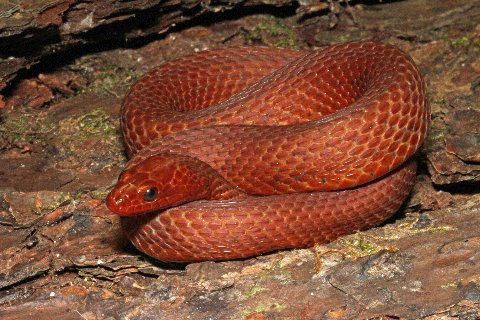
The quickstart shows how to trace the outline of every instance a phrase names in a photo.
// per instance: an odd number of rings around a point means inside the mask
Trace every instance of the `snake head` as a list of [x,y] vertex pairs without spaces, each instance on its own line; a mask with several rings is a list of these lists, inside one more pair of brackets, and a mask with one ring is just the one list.
[[149,157],[131,166],[128,166],[121,175],[116,185],[107,197],[106,202],[107,207],[112,211],[122,216],[133,216],[164,209],[195,200],[204,199],[208,194],[206,193],[208,180],[202,173],[195,170],[194,159],[187,157],[172,155],[157,155]]

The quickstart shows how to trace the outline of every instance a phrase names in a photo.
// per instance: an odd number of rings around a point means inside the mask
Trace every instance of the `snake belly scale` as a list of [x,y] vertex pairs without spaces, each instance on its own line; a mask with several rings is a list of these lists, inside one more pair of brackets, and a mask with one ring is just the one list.
[[429,124],[429,112],[423,79],[411,58],[393,46],[371,41],[340,44],[312,52],[266,48],[234,48],[206,51],[163,64],[141,77],[127,94],[122,107],[121,124],[130,160],[107,199],[107,208],[122,216],[122,223],[129,238],[139,250],[160,260],[183,262],[242,258],[285,248],[301,248],[331,241],[340,236],[380,224],[396,212],[407,197],[415,181],[416,164],[411,158],[424,140]]

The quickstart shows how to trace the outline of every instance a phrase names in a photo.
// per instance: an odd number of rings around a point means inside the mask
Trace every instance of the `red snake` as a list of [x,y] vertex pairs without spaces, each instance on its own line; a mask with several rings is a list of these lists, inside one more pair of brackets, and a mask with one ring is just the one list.
[[145,75],[131,88],[123,103],[121,123],[130,160],[107,199],[108,209],[124,217],[122,221],[128,237],[139,250],[160,260],[184,262],[208,260],[223,260],[247,257],[284,248],[300,248],[331,241],[340,236],[377,225],[391,216],[407,197],[414,183],[416,165],[410,158],[424,141],[429,122],[429,112],[422,78],[412,59],[393,46],[367,41],[335,45],[326,49],[311,52],[268,48],[235,48],[206,51],[163,64]]

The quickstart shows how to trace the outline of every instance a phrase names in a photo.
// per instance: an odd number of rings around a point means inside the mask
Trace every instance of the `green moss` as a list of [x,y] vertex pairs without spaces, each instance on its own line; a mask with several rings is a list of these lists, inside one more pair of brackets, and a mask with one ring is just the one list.
[[417,223],[419,219],[418,218],[411,221],[392,226],[386,226],[383,228],[385,236],[373,236],[358,232],[359,233],[339,239],[338,242],[346,249],[338,250],[342,254],[354,258],[358,258],[375,254],[381,251],[387,251],[394,252],[399,249],[393,245],[381,245],[376,243],[379,241],[390,241],[397,240],[407,235],[412,235],[424,233],[432,233],[456,230],[455,228],[448,226],[430,226],[422,228],[418,228]]
[[257,285],[258,284],[254,284],[244,295],[248,298],[251,298],[255,296],[259,293],[263,291],[266,291],[267,289]]
[[467,51],[476,52],[480,52],[480,37],[476,36],[465,35],[465,36],[458,37],[454,38],[446,37],[443,39],[448,42],[451,46],[455,48],[459,48],[463,49]]
[[112,123],[110,116],[106,114],[104,110],[100,109],[96,109],[96,110],[81,116],[78,119],[78,123],[80,128],[87,136],[98,135],[110,135],[115,134],[116,128]]
[[283,304],[274,302],[275,303],[268,303],[270,304],[265,303],[261,303],[258,305],[257,306],[255,310],[257,312],[262,312],[275,311],[280,312],[286,308],[287,307]]
[[439,286],[443,289],[457,288],[458,287],[458,283],[456,282],[450,282],[448,283],[447,283],[443,285]]
[[445,138],[446,132],[444,129],[430,129],[430,130],[427,137],[427,141],[432,142],[442,140]]
[[92,91],[98,94],[104,94],[113,95],[116,97],[121,98],[123,95],[124,89],[120,89],[122,88],[129,87],[132,83],[135,77],[130,70],[121,67],[113,64],[109,64],[104,66],[97,70],[94,75],[95,77],[86,91]]
[[117,126],[108,114],[102,109],[98,108],[84,115],[64,119],[59,122],[57,132],[58,139],[54,144],[60,149],[66,151],[67,154],[73,154],[77,152],[79,148],[83,148],[84,146],[83,142],[94,139],[95,140],[101,140],[103,145],[114,145],[118,143]]
[[434,100],[433,103],[441,106],[445,106],[446,104],[446,98],[444,97],[441,98],[437,100]]
[[275,302],[271,302],[273,303],[260,303],[256,306],[254,310],[243,310],[242,313],[243,316],[247,316],[253,313],[262,313],[275,312],[279,312],[283,311],[286,307],[286,305],[279,303]]
[[7,149],[13,146],[19,146],[33,143],[33,141],[38,140],[38,136],[46,134],[52,131],[52,124],[47,120],[39,118],[38,114],[22,113],[18,115],[16,115],[11,118],[4,119],[3,123],[0,124],[0,149]]
[[27,143],[31,140],[29,132],[31,128],[25,120],[26,119],[17,119],[15,120],[8,121],[0,126],[0,138],[2,141],[2,145],[6,146],[11,145],[15,145]]
[[401,223],[401,224],[395,227],[386,227],[387,230],[390,230],[396,233],[401,234],[407,234],[412,235],[424,233],[435,233],[440,232],[451,231],[456,230],[456,228],[449,226],[443,225],[445,226],[430,226],[423,228],[418,228],[417,225],[419,218],[417,218],[410,222]]
[[389,251],[393,252],[398,250],[395,246],[390,246],[380,245],[374,242],[375,239],[373,237],[369,237],[361,233],[358,233],[353,236],[342,239],[339,240],[340,244],[345,247],[345,250],[342,250],[342,253],[350,257],[358,258],[367,256],[375,254],[381,251]]
[[464,36],[462,37],[450,39],[449,43],[453,46],[460,46],[465,47],[469,45],[470,43],[470,38],[466,36]]
[[354,34],[346,33],[347,34],[342,34],[338,35],[338,36],[335,40],[336,43],[343,43],[355,40],[359,40],[359,38],[358,36]]
[[93,199],[101,200],[105,200],[107,196],[109,193],[109,191],[101,189],[97,189],[99,190],[95,190],[89,193]]
[[265,44],[279,48],[298,48],[296,36],[294,32],[291,27],[286,24],[280,19],[273,16],[267,16],[264,21],[263,21],[253,28],[245,35],[245,41],[252,43],[261,43]]
[[116,128],[110,116],[102,109],[98,108],[86,114],[76,117],[68,118],[59,122],[59,130],[69,139],[79,139],[84,140],[96,136],[116,136]]
[[36,213],[46,212],[50,212],[55,210],[60,207],[74,200],[77,195],[73,193],[67,192],[41,191],[37,195],[40,205],[35,208]]
[[278,275],[279,274],[285,277],[290,277],[290,273],[287,269],[283,267],[282,263],[282,259],[279,259],[274,261],[270,267],[271,268],[266,269],[259,273],[260,278],[265,278],[270,276],[274,274]]

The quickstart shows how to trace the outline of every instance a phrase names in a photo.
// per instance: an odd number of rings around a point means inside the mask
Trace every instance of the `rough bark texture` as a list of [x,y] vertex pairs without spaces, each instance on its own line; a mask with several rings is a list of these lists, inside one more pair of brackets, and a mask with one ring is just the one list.
[[[359,2],[327,1],[308,2],[265,1],[13,1],[0,3],[0,110],[0,319],[25,319],[35,315],[36,319],[378,319],[475,319],[480,317],[480,26],[480,0]],[[419,157],[419,179],[410,200],[392,221],[376,229],[346,237],[314,250],[285,251],[246,260],[184,265],[165,264],[141,255],[124,238],[118,218],[106,209],[103,201],[126,161],[118,127],[118,116],[121,100],[134,80],[154,66],[183,55],[210,48],[244,45],[262,45],[311,49],[343,41],[372,38],[396,45],[413,56],[425,77],[432,109],[432,129]]]
[[280,0],[271,2],[259,0],[235,1],[169,0],[165,1],[155,0],[129,0],[125,1],[111,0],[89,1],[68,0],[64,1],[40,0],[36,1],[21,0],[0,2],[0,90],[5,87],[18,71],[29,67],[54,53],[71,50],[77,46],[87,44],[95,46],[102,46],[104,42],[126,42],[147,36],[167,33],[174,26],[198,17],[205,17],[207,13],[232,10],[238,7],[258,6],[264,4],[279,6],[287,6],[289,1]]

